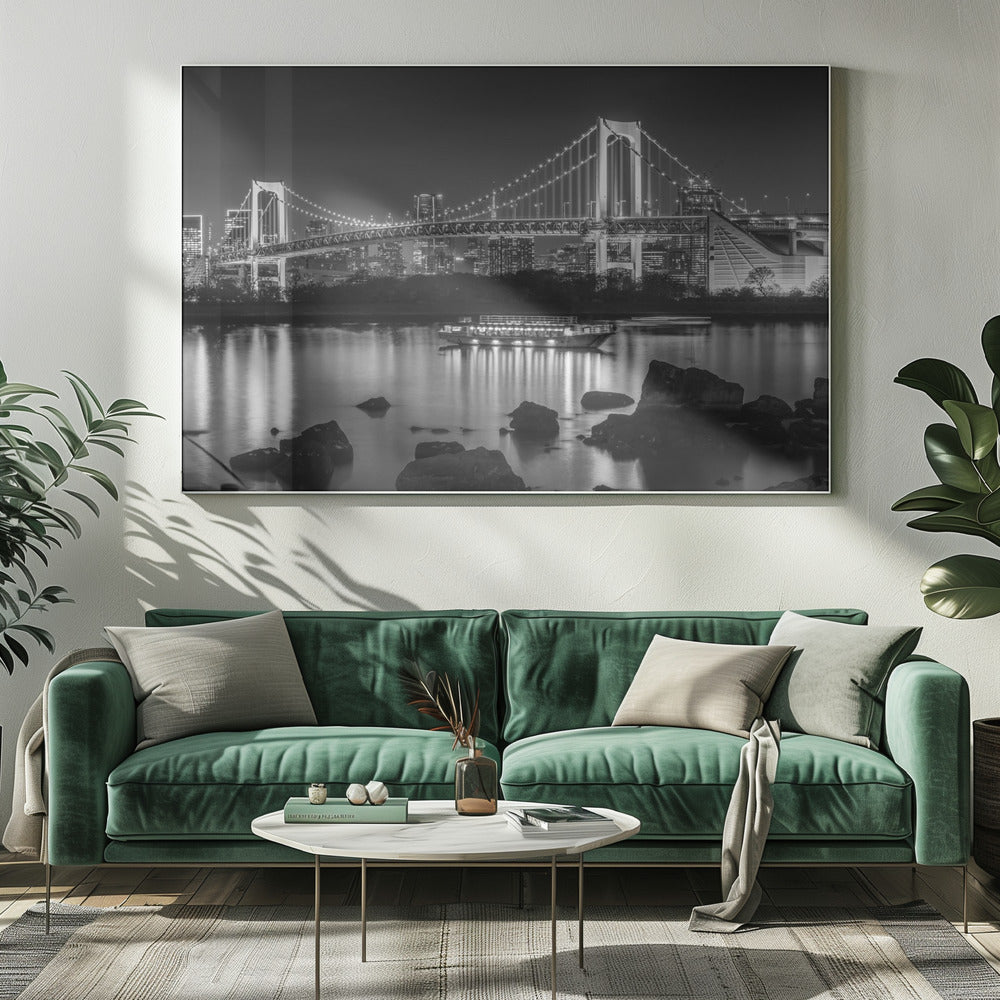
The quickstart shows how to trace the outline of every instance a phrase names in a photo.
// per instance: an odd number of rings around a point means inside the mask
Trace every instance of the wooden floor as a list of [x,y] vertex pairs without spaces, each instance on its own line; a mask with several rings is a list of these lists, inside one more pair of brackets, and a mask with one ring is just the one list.
[[[186,903],[212,905],[292,904],[311,907],[313,900],[313,868],[135,868],[109,867],[53,868],[53,901],[101,907]],[[839,906],[893,904],[922,898],[962,930],[962,877],[960,869],[906,868],[765,868],[759,874],[767,901],[775,905]],[[493,902],[549,905],[549,875],[546,869],[426,868],[374,868],[369,869],[369,903],[398,905],[455,902]],[[718,869],[618,869],[594,867],[585,872],[585,900],[588,905],[692,905],[719,900]],[[1000,970],[1000,882],[972,866],[968,883],[970,940]],[[45,873],[41,864],[9,863],[11,856],[0,853],[0,929],[13,921],[31,905],[44,899]],[[359,905],[361,875],[357,867],[325,867],[322,874],[323,904]],[[558,873],[558,902],[575,908],[577,897],[576,873],[570,865]]]

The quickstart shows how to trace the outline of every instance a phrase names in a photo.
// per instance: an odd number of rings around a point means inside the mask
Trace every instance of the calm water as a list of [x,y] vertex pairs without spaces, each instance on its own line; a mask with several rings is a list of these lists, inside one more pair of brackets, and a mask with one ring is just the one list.
[[[722,458],[716,453],[686,487],[674,475],[666,480],[634,460],[618,461],[576,439],[608,415],[582,411],[579,398],[588,390],[623,391],[637,400],[650,360],[703,368],[744,386],[746,402],[768,393],[790,402],[812,395],[814,378],[828,375],[828,328],[825,322],[713,323],[709,326],[620,332],[597,351],[582,352],[517,348],[478,347],[466,349],[443,347],[434,326],[362,324],[331,326],[284,324],[237,327],[221,332],[195,324],[184,327],[184,432],[196,432],[183,448],[185,490],[216,489],[233,478],[193,445],[193,441],[223,461],[254,448],[269,447],[311,425],[336,419],[355,448],[354,466],[337,472],[330,488],[354,491],[394,491],[396,476],[413,457],[416,443],[427,440],[459,440],[465,447],[499,449],[529,487],[540,490],[589,492],[598,484],[621,489],[759,490],[814,472],[813,458],[790,459],[740,442]],[[499,433],[511,411],[524,399],[558,410],[561,432],[554,442],[525,443]],[[384,416],[370,417],[355,404],[381,394],[393,405]],[[241,476],[254,489],[281,490],[277,479]],[[687,452],[677,460],[696,464],[704,460]]]

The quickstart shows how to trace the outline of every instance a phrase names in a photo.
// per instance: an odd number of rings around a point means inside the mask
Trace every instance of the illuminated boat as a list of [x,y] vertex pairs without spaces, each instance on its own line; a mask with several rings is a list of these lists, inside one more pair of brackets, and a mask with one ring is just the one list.
[[475,320],[470,317],[464,318],[456,324],[444,324],[439,334],[443,339],[460,346],[499,346],[574,349],[594,349],[616,333],[615,324],[594,322],[581,323],[571,316],[524,315],[484,315]]

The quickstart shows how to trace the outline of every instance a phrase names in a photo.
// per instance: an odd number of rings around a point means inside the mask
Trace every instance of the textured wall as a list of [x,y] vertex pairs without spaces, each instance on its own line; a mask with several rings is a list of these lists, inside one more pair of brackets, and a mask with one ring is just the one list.
[[[915,3],[903,0],[740,0],[475,2],[283,0],[82,4],[53,0],[45,5],[6,5],[0,42],[0,195],[3,218],[0,355],[15,377],[52,384],[61,367],[84,373],[101,393],[138,396],[168,418],[142,427],[123,474],[130,483],[126,505],[87,525],[85,540],[55,559],[51,577],[70,586],[78,601],[49,615],[61,651],[99,641],[103,623],[136,624],[147,605],[261,606],[342,608],[547,607],[611,610],[852,605],[870,610],[874,622],[915,622],[925,627],[922,649],[961,670],[971,682],[975,715],[1000,714],[999,619],[953,624],[923,608],[916,584],[927,564],[954,551],[987,551],[977,539],[917,534],[887,509],[894,498],[929,481],[919,437],[934,408],[916,394],[890,383],[898,367],[915,356],[943,354],[983,376],[977,331],[1000,307],[1000,95],[996,67],[1000,9],[992,0]],[[463,500],[447,504],[413,499],[181,497],[179,493],[179,280],[176,255],[180,185],[179,66],[183,63],[830,62],[834,77],[834,350],[835,493],[827,498],[551,498]],[[47,657],[38,654],[31,668],[0,682],[3,746],[0,820],[6,815],[15,727],[42,684]]]

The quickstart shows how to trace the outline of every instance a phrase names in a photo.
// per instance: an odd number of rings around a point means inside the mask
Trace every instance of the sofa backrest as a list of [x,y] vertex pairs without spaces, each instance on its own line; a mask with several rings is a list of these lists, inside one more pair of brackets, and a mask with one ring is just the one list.
[[[429,728],[436,724],[408,704],[399,676],[400,667],[415,659],[424,671],[433,669],[461,682],[464,695],[480,693],[481,737],[495,744],[499,737],[500,636],[498,612],[491,610],[458,610],[425,612],[284,612],[284,619],[319,725],[370,726]],[[182,626],[247,616],[256,612],[159,609],[146,612],[146,626]]]
[[[531,610],[504,611],[502,617],[506,640],[504,688],[505,711],[502,732],[504,743],[543,733],[579,728],[609,726],[654,635],[696,641],[736,644],[766,644],[782,612],[584,613]],[[852,609],[802,610],[799,614],[853,624],[867,624],[867,613]]]

